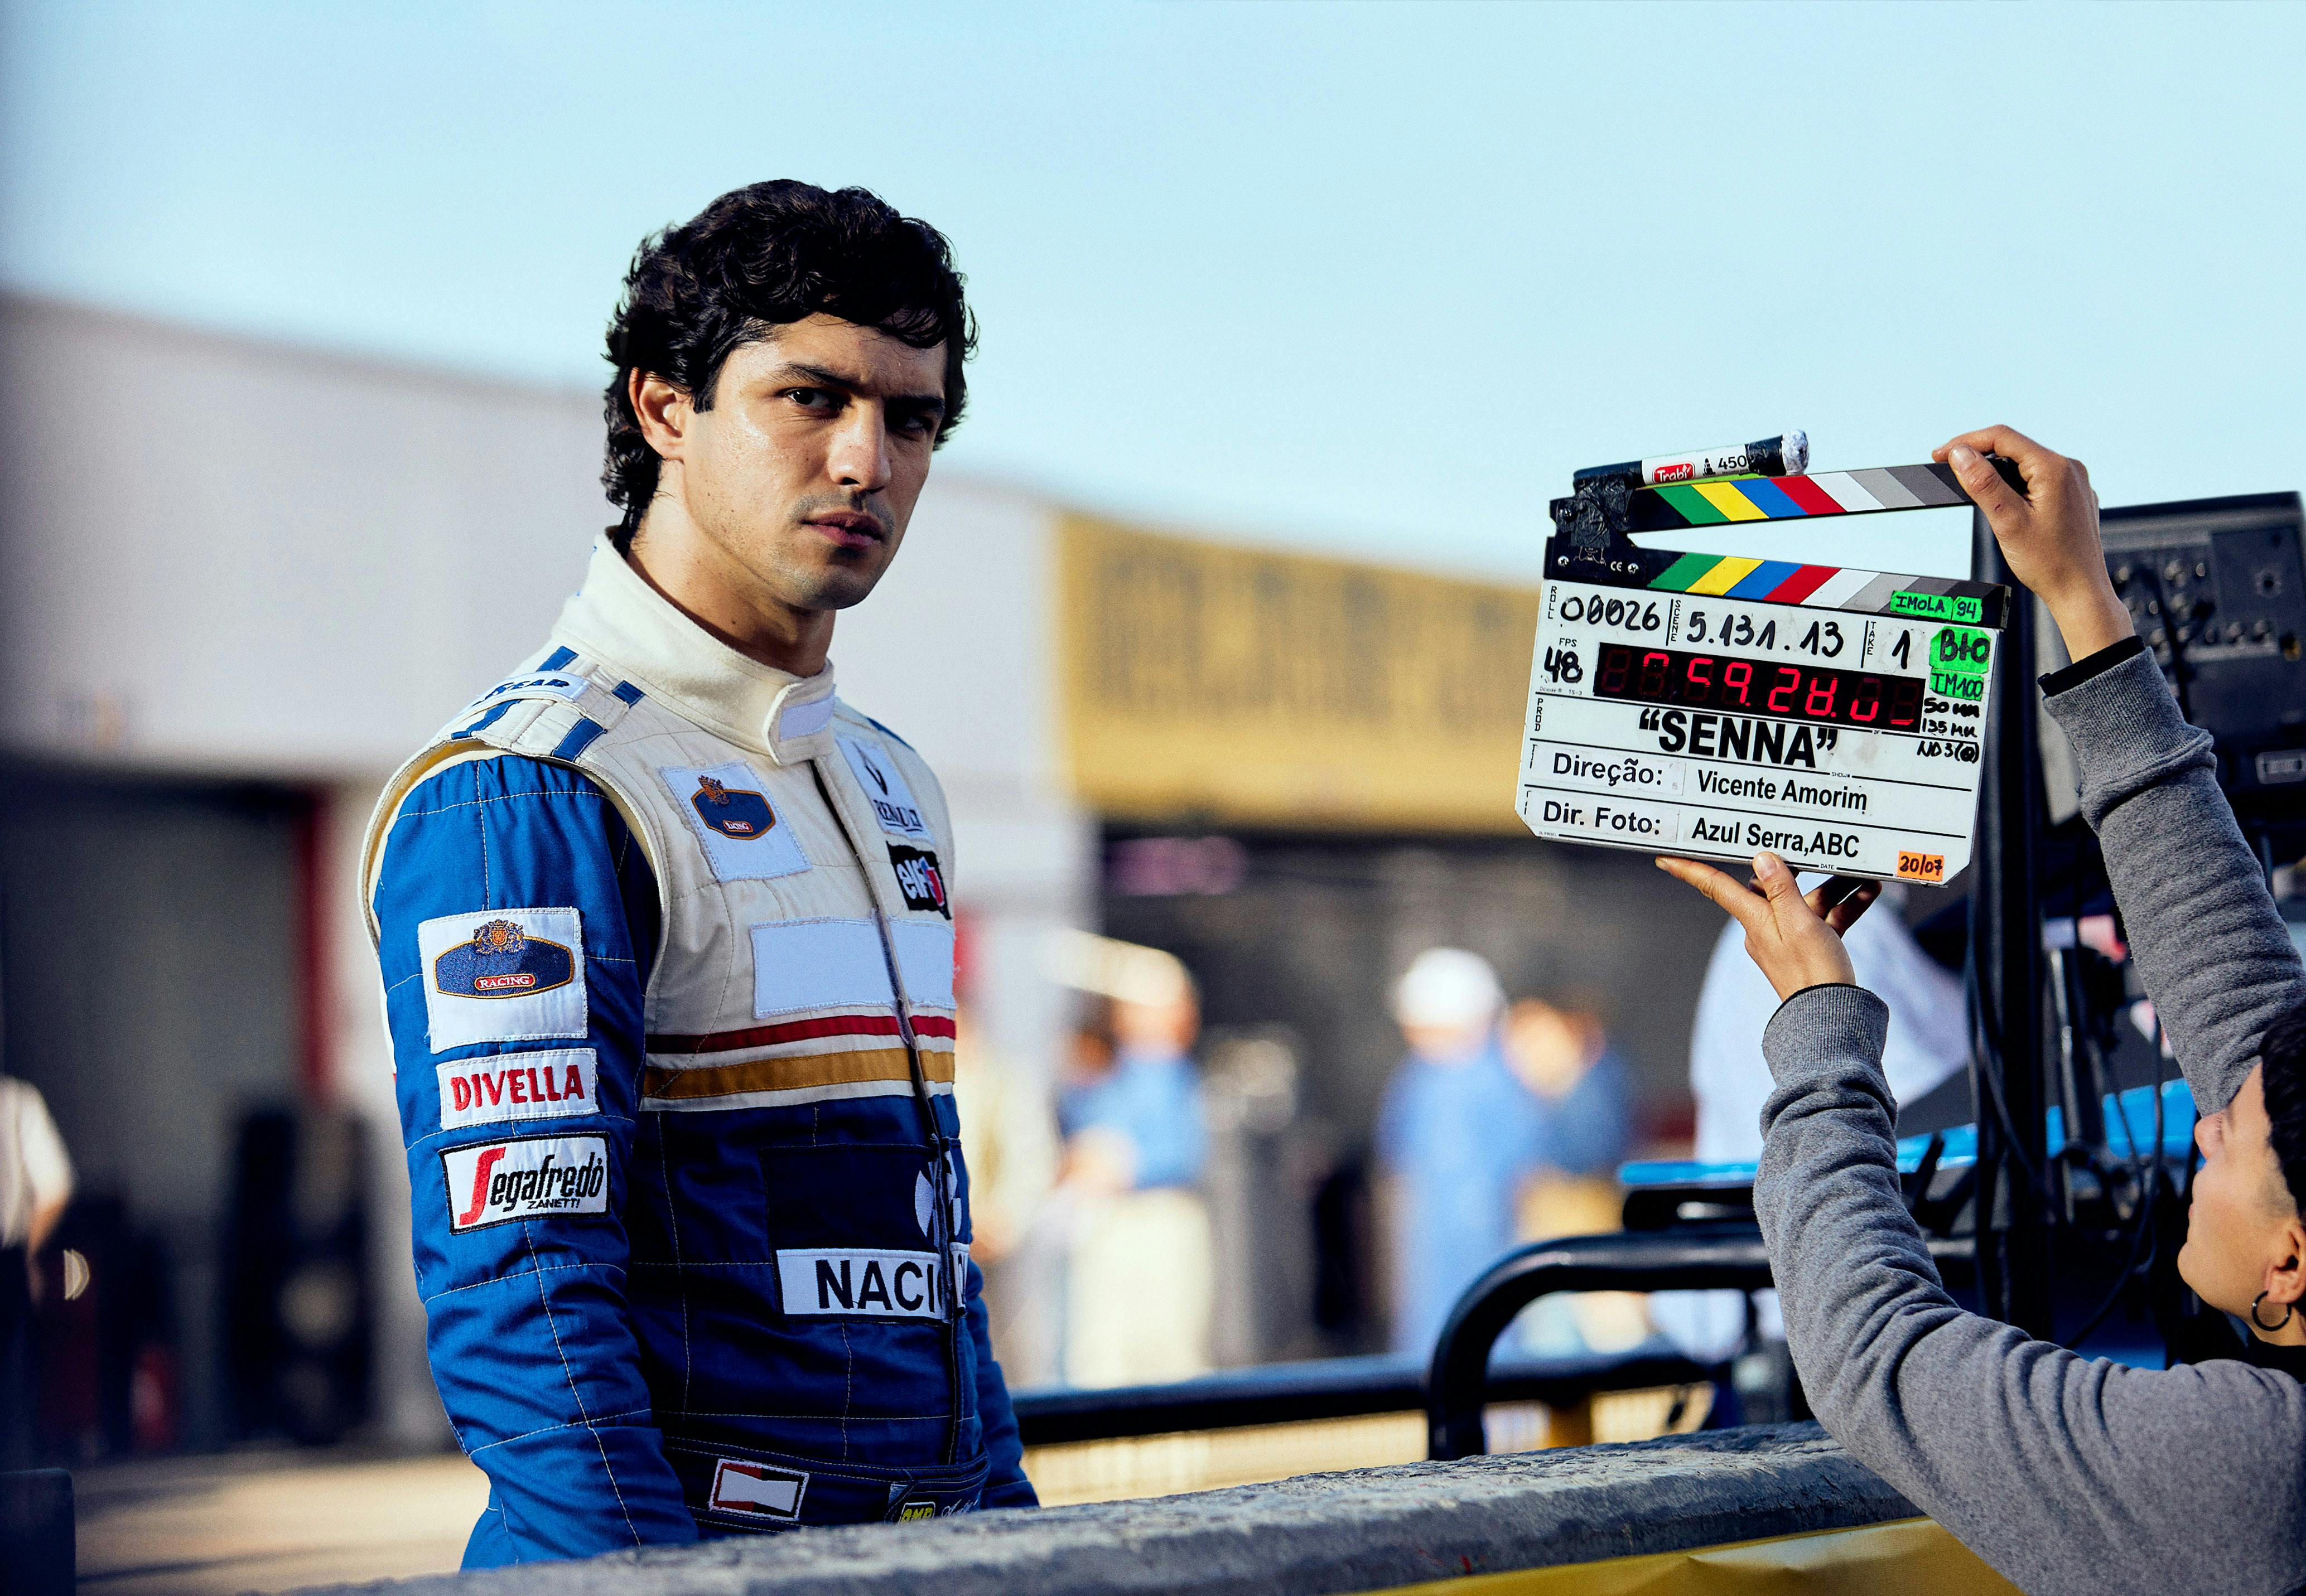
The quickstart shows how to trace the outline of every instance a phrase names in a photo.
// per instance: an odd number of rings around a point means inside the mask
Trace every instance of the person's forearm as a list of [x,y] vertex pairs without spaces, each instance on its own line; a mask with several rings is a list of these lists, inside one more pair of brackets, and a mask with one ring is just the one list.
[[2306,995],[2298,955],[2267,888],[2258,860],[2242,836],[2217,783],[2208,733],[2185,724],[2151,654],[2139,653],[2048,699],[2047,707],[2073,743],[2082,771],[2081,809],[2096,831],[2136,965],[2203,1113],[2223,1109],[2246,1074],[2266,1028]]
[[28,1252],[36,1256],[42,1250],[61,1223],[68,1205],[66,1201],[56,1201],[35,1210],[30,1220],[28,1234]]
[[1764,1108],[1764,1148],[1754,1196],[1792,1344],[1812,1404],[1831,1427],[1862,1421],[1886,1390],[1877,1359],[1896,1352],[1898,1317],[1909,1309],[1952,1310],[1924,1240],[1903,1206],[1895,1165],[1894,1106],[1877,1063],[1888,1022],[1887,1005],[1862,987],[1809,987],[1781,1004],[1764,1033],[1764,1044],[1779,1082]]
[[2084,583],[2054,597],[2043,596],[2070,660],[2079,661],[2134,634],[2133,620],[2100,566],[2095,573],[2101,580]]

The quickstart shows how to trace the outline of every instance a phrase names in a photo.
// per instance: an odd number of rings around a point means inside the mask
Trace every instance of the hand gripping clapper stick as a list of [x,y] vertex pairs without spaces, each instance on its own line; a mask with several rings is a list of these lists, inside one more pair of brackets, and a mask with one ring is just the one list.
[[[1534,834],[1548,839],[1743,863],[1765,848],[1798,870],[1942,884],[1969,863],[1977,822],[1985,713],[2011,593],[2002,585],[1746,557],[1680,553],[1635,545],[1628,535],[1695,526],[1966,506],[1972,502],[1945,465],[1806,474],[1805,439],[1794,432],[1762,443],[1578,472],[1573,496],[1553,501],[1516,808]],[[1726,458],[1795,470],[1788,475],[1678,476],[1685,460],[1709,465]],[[2013,464],[1994,460],[2004,479],[2020,486]]]

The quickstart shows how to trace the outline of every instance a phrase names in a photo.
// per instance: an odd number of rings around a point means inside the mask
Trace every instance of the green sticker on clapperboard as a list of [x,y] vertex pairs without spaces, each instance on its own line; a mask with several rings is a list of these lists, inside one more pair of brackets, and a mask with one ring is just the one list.
[[1984,630],[1958,627],[1943,627],[1933,639],[1929,657],[1929,691],[1939,696],[1966,701],[1981,701],[1993,646],[1991,635]]
[[1894,615],[1974,624],[1983,619],[1982,600],[1973,596],[1945,594],[1929,594],[1910,591],[1899,591],[1890,597],[1889,612]]

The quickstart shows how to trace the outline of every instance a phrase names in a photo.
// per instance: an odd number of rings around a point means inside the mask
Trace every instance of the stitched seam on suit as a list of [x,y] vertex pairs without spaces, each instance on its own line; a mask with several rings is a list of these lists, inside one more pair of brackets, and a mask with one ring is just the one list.
[[458,809],[484,807],[491,805],[534,801],[571,800],[598,804],[605,800],[600,793],[567,790],[544,789],[502,794],[486,798],[449,802],[431,808],[418,809],[404,808],[397,813],[396,821],[451,813]]
[[587,1413],[575,1373],[567,1357],[544,1286],[530,1226],[525,1223],[522,1228],[534,1266],[539,1269],[538,1281],[540,1301],[583,1425],[594,1437],[608,1478],[636,1546],[642,1542],[632,1519],[606,1450],[605,1442]]
[[[682,1267],[677,1216],[677,1204],[670,1184],[670,1158],[664,1147],[662,1116],[659,1114],[657,1159],[665,1196],[667,1220],[674,1253],[671,1267],[678,1270]],[[684,1284],[680,1291],[683,1364],[683,1400],[687,1401],[692,1386],[694,1362],[690,1335],[690,1325],[688,1293]]]
[[[447,1288],[423,1296],[420,1301],[428,1305],[438,1299],[461,1292],[506,1284],[517,1280],[523,1274],[541,1274],[577,1270],[599,1270],[620,1276],[626,1272],[620,1266],[601,1263],[542,1266],[539,1262],[529,1270],[518,1270],[488,1279]],[[530,1255],[534,1259],[534,1250],[532,1243]]]
[[853,1407],[853,1386],[854,1355],[846,1323],[840,1326],[844,1349],[844,1388],[843,1409],[838,1417],[841,1438],[841,1462],[850,1461],[850,1442],[848,1435],[849,1411]]
[[619,1413],[607,1413],[581,1423],[565,1423],[544,1426],[521,1434],[501,1438],[468,1453],[471,1457],[495,1447],[541,1436],[580,1430],[594,1430],[611,1425],[615,1421],[636,1418],[645,1419],[652,1410],[644,1407]]
[[[558,1122],[568,1119],[603,1120],[628,1125],[635,1122],[628,1116],[602,1113],[581,1115],[552,1115],[529,1116],[480,1122],[452,1128],[445,1127],[423,1134],[404,1144],[404,1152],[413,1152],[424,1143],[441,1137],[455,1135],[491,1125],[508,1125],[516,1128],[531,1125],[556,1125]],[[492,1058],[519,1056],[516,1054],[475,1055],[470,1060],[446,1061],[454,1063],[476,1063]],[[561,1127],[568,1133],[579,1133],[581,1126]]]
[[487,827],[485,815],[475,815],[474,819],[479,836],[481,859],[483,876],[483,906],[491,909],[496,908],[491,877]]

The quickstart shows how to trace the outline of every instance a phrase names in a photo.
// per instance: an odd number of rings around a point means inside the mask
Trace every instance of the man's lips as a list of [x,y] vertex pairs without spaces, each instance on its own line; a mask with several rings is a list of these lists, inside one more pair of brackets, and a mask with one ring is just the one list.
[[808,516],[805,524],[816,527],[838,547],[849,549],[869,548],[885,541],[886,533],[882,524],[872,516],[853,512],[829,512]]

